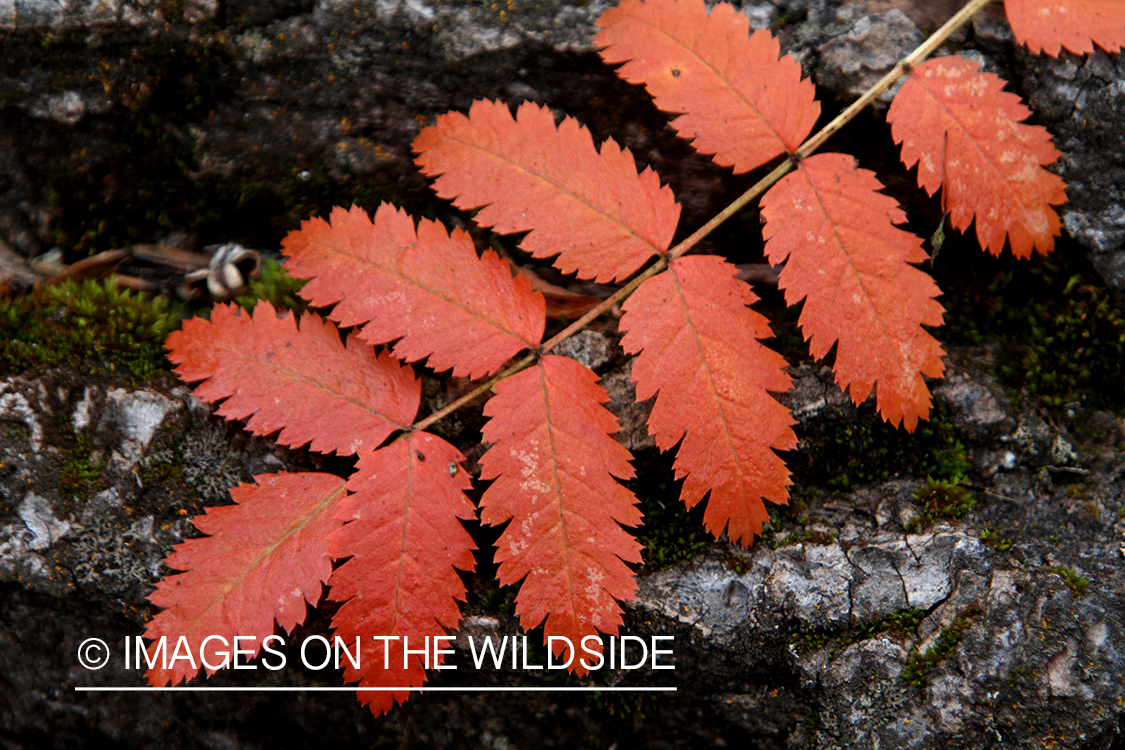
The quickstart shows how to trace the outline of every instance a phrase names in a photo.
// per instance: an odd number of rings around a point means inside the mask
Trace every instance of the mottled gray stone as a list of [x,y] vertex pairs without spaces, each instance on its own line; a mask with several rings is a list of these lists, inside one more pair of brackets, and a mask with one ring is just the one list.
[[990,436],[997,437],[1002,434],[1009,434],[1016,424],[998,387],[988,385],[978,377],[974,378],[957,370],[951,370],[934,390],[934,394],[944,399],[953,408],[953,417],[958,428],[979,437]]
[[1049,128],[1063,154],[1056,168],[1067,184],[1068,203],[1059,208],[1066,231],[1089,250],[1092,263],[1121,300],[1125,300],[1125,179],[1125,60],[1096,49],[1093,54],[1079,58],[1064,52],[1058,59],[1026,56],[1027,76],[1024,82],[1024,93],[1039,122]]
[[610,339],[600,332],[585,330],[566,340],[554,349],[552,353],[574,359],[587,368],[597,371],[609,362],[614,353],[614,347]]
[[[816,75],[818,84],[845,96],[857,98],[884,76],[902,58],[922,43],[924,37],[907,15],[897,8],[881,13],[849,18],[855,14],[850,12],[841,19],[847,26],[847,30],[833,37],[819,48],[820,55]],[[892,88],[881,96],[881,101],[889,104],[896,89]]]

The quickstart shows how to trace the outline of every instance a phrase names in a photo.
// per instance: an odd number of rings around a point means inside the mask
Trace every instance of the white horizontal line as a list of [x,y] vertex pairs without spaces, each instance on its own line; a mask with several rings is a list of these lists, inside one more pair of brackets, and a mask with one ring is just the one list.
[[401,691],[424,692],[676,692],[677,687],[204,687],[196,686],[174,687],[105,687],[75,686],[75,692],[272,692],[382,692]]

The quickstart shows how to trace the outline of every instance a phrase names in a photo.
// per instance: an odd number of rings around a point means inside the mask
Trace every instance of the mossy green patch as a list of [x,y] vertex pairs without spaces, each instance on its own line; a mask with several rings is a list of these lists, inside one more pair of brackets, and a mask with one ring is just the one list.
[[247,293],[234,298],[236,303],[251,313],[259,300],[269,302],[276,310],[290,310],[299,315],[307,309],[308,303],[297,295],[308,280],[293,278],[282,265],[270,257],[263,264],[258,278],[250,279]]
[[58,476],[58,491],[62,497],[86,497],[95,487],[108,460],[108,455],[96,457],[89,437],[84,433],[71,429],[64,454],[66,460],[60,468]]
[[831,659],[851,645],[884,633],[898,637],[905,637],[915,632],[919,624],[926,617],[926,612],[917,608],[911,608],[905,611],[893,613],[882,618],[840,632],[829,632],[819,631],[808,633],[799,633],[790,638],[790,644],[802,655],[829,647],[828,659]]
[[980,612],[970,608],[957,617],[940,632],[935,644],[922,652],[915,649],[911,654],[901,674],[902,680],[919,687],[926,683],[931,673],[944,661],[949,658],[972,624],[972,620]]
[[935,479],[929,476],[922,487],[913,493],[913,498],[921,507],[924,514],[920,517],[912,517],[906,524],[906,533],[912,533],[921,526],[929,524],[941,517],[956,519],[964,518],[975,506],[975,499],[970,491],[962,485],[963,477],[958,476],[953,479]]
[[[1003,552],[1010,550],[1015,544],[1010,538],[1002,537],[998,531],[993,525],[989,524],[980,533],[980,540],[998,551]],[[1058,538],[1052,535],[1052,542],[1056,542]]]
[[1084,595],[1087,591],[1090,583],[1073,568],[1063,565],[1058,565],[1050,569],[1061,577],[1074,594],[1078,596]]
[[969,275],[954,274],[941,285],[950,292],[944,301],[950,311],[943,335],[949,341],[974,345],[992,341],[1002,343],[996,372],[1011,387],[1024,390],[1051,407],[1078,402],[1088,407],[1109,409],[1120,412],[1125,408],[1125,312],[1115,305],[1104,284],[1069,260],[1061,250],[1048,258],[1038,256],[1027,261],[982,257],[967,266],[959,264]]
[[650,571],[666,569],[682,561],[690,559],[703,549],[712,538],[703,526],[703,503],[690,510],[679,500],[681,482],[672,481],[665,472],[667,467],[645,465],[644,461],[639,458],[638,478],[626,484],[639,499],[641,511],[644,515],[643,524],[636,532],[637,540],[645,547],[642,553],[645,564]]
[[119,288],[112,278],[103,281],[68,282],[35,290],[30,294],[10,299],[0,299],[0,374],[15,373],[31,367],[67,364],[89,375],[108,367],[110,371],[124,370],[140,382],[170,368],[161,346],[168,333],[179,326],[181,318],[163,298],[150,299],[139,293]]
[[830,488],[845,491],[858,484],[881,481],[903,474],[953,480],[966,474],[970,468],[965,447],[960,441],[944,406],[939,403],[933,409],[929,420],[920,422],[913,434],[892,426],[883,421],[868,404],[859,408],[856,418],[825,419],[801,426],[798,431],[802,449],[791,456],[789,463],[794,474],[804,482],[824,484]]

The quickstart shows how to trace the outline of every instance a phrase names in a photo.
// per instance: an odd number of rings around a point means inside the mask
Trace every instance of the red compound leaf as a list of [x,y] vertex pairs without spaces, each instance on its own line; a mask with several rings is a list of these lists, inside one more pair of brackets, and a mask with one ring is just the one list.
[[[640,563],[640,545],[619,525],[637,526],[642,518],[633,495],[613,478],[629,479],[633,474],[628,452],[608,435],[618,429],[615,419],[601,404],[608,399],[595,374],[572,359],[548,355],[537,365],[495,385],[495,396],[485,405],[485,415],[491,417],[483,429],[485,440],[494,444],[481,459],[482,479],[495,479],[481,500],[481,522],[495,526],[512,519],[497,543],[498,577],[503,586],[524,580],[516,600],[516,610],[526,631],[545,621],[545,636],[564,636],[580,652],[583,637],[616,633],[622,622],[619,601],[632,600],[637,587],[627,562]],[[576,657],[570,668],[579,675],[588,672]],[[556,640],[555,653],[565,658],[565,646]],[[589,650],[601,652],[591,640]]]
[[[332,574],[330,599],[344,602],[332,620],[336,634],[348,644],[361,640],[360,667],[343,660],[345,681],[359,680],[360,687],[416,687],[426,681],[425,668],[437,665],[414,652],[404,662],[404,648],[420,653],[431,639],[459,626],[460,616],[457,600],[465,598],[465,588],[456,570],[474,570],[473,541],[459,520],[473,519],[476,510],[464,493],[471,483],[467,474],[458,465],[465,457],[446,441],[427,433],[414,433],[407,439],[360,458],[356,474],[347,482],[352,494],[340,504],[337,519],[349,522],[331,537],[328,549],[332,557],[349,559]],[[358,692],[359,700],[379,715],[409,697],[405,691]],[[448,640],[439,642],[441,649],[449,648]],[[429,654],[435,653],[431,640]]]
[[836,345],[835,369],[837,381],[857,404],[865,400],[877,382],[877,407],[884,420],[913,432],[919,418],[927,418],[932,400],[922,376],[940,377],[944,370],[941,346],[921,325],[941,325],[943,309],[935,300],[940,291],[929,276],[911,265],[927,259],[919,238],[894,226],[907,218],[893,199],[878,192],[882,187],[872,172],[856,168],[854,157],[831,153],[814,155],[781,180],[762,199],[767,258],[774,266],[786,262],[778,280],[789,305],[806,300],[799,321],[813,356],[821,359]]
[[765,318],[746,307],[757,299],[748,286],[734,278],[737,268],[715,256],[688,256],[673,260],[668,271],[645,281],[624,304],[622,347],[629,353],[640,352],[632,371],[640,401],[657,395],[648,426],[661,450],[668,450],[683,438],[675,463],[676,478],[685,478],[681,497],[690,508],[711,492],[703,522],[716,537],[726,530],[730,540],[749,546],[769,517],[762,500],[786,504],[789,472],[773,449],[791,449],[797,444],[789,411],[767,393],[790,388],[783,358],[757,341],[771,335]]
[[414,143],[418,163],[426,175],[435,176],[434,191],[463,209],[483,207],[474,217],[475,222],[503,234],[531,231],[520,245],[538,259],[559,255],[554,264],[563,271],[602,282],[628,277],[648,259],[667,250],[679,219],[679,208],[670,189],[661,186],[658,175],[650,169],[638,174],[631,154],[609,139],[597,151],[589,131],[568,116],[557,126],[549,109],[528,102],[521,105],[514,120],[506,104],[479,100],[472,105],[468,117],[454,112],[439,116],[436,125],[424,129]]

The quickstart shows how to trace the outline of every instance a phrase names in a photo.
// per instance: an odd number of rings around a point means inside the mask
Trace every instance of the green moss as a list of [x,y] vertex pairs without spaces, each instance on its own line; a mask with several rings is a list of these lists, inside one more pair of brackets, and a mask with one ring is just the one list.
[[789,533],[778,541],[771,541],[772,548],[775,549],[795,544],[806,543],[817,545],[827,545],[836,542],[836,537],[834,533],[817,530],[799,529],[801,530]]
[[1084,595],[1087,591],[1090,583],[1073,568],[1063,565],[1059,565],[1050,569],[1058,575],[1059,575],[1076,596]]
[[1009,674],[1007,682],[1009,688],[1013,689],[1021,685],[1029,686],[1033,684],[1034,671],[1029,668],[1022,665],[1016,665],[1013,670]]
[[963,477],[958,476],[952,479],[935,479],[928,476],[923,487],[913,493],[913,499],[921,505],[924,514],[921,520],[929,524],[940,517],[959,519],[971,511],[975,504],[975,500],[971,492],[962,485]]
[[481,608],[486,612],[512,616],[515,612],[516,599],[519,589],[516,585],[490,587],[481,594],[479,601]]
[[802,449],[792,457],[789,463],[793,473],[804,481],[823,484],[831,488],[845,491],[858,484],[882,481],[901,474],[934,477],[939,480],[953,480],[966,474],[970,468],[965,447],[960,441],[943,405],[939,404],[931,411],[931,420],[920,422],[913,434],[885,423],[869,406],[863,406],[854,420],[845,418],[818,420],[799,429]]
[[933,670],[949,657],[968,631],[977,612],[970,610],[954,619],[952,623],[941,631],[935,644],[923,652],[913,650],[901,674],[902,680],[919,687],[925,684]]
[[1010,387],[1026,391],[1051,407],[1077,402],[1089,407],[1111,409],[1120,412],[1125,406],[1125,312],[1115,306],[1103,284],[1087,272],[1071,265],[1061,251],[1048,258],[1038,257],[1022,262],[984,258],[974,262],[978,267],[975,278],[957,277],[941,285],[951,293],[946,303],[950,310],[944,336],[955,342],[975,345],[991,341],[1002,343],[996,371]]
[[690,512],[678,498],[678,492],[668,494],[641,496],[641,508],[644,515],[644,525],[637,530],[637,539],[644,546],[643,559],[650,571],[666,569],[682,561],[690,559],[700,552],[711,539],[702,524],[702,504]]
[[[1013,541],[1009,538],[1001,537],[996,528],[990,524],[983,529],[980,534],[980,540],[997,550],[1002,552],[1010,550],[1014,545]],[[1056,542],[1057,538],[1052,535],[1052,542]]]
[[0,301],[0,373],[18,372],[31,367],[66,364],[88,373],[97,372],[99,365],[114,370],[123,369],[142,382],[169,367],[162,345],[169,332],[179,326],[180,318],[163,298],[150,299],[138,293],[119,289],[112,277],[103,282],[87,281],[80,283],[71,281],[37,290],[28,295]]
[[109,458],[106,454],[95,460],[93,454],[93,448],[87,435],[70,429],[67,444],[64,448],[64,455],[67,459],[60,469],[58,477],[58,489],[61,497],[87,497],[95,487]]
[[259,300],[268,301],[276,310],[291,310],[299,315],[307,309],[308,303],[297,295],[300,289],[307,283],[308,279],[297,279],[289,275],[285,267],[271,258],[265,260],[258,278],[250,280],[247,293],[235,298],[235,302],[251,313]]
[[817,632],[796,634],[790,640],[790,644],[802,655],[829,647],[828,659],[831,659],[851,645],[871,638],[877,635],[885,633],[898,637],[904,637],[915,632],[919,624],[926,617],[926,612],[915,607],[901,612],[894,613],[884,617],[841,632]]
[[704,502],[689,510],[680,499],[681,482],[673,480],[670,463],[671,456],[646,451],[637,453],[634,459],[637,476],[625,484],[638,499],[643,516],[642,525],[636,529],[635,536],[644,548],[642,552],[644,563],[650,571],[666,569],[682,561],[690,559],[700,552],[712,538],[703,525]]

